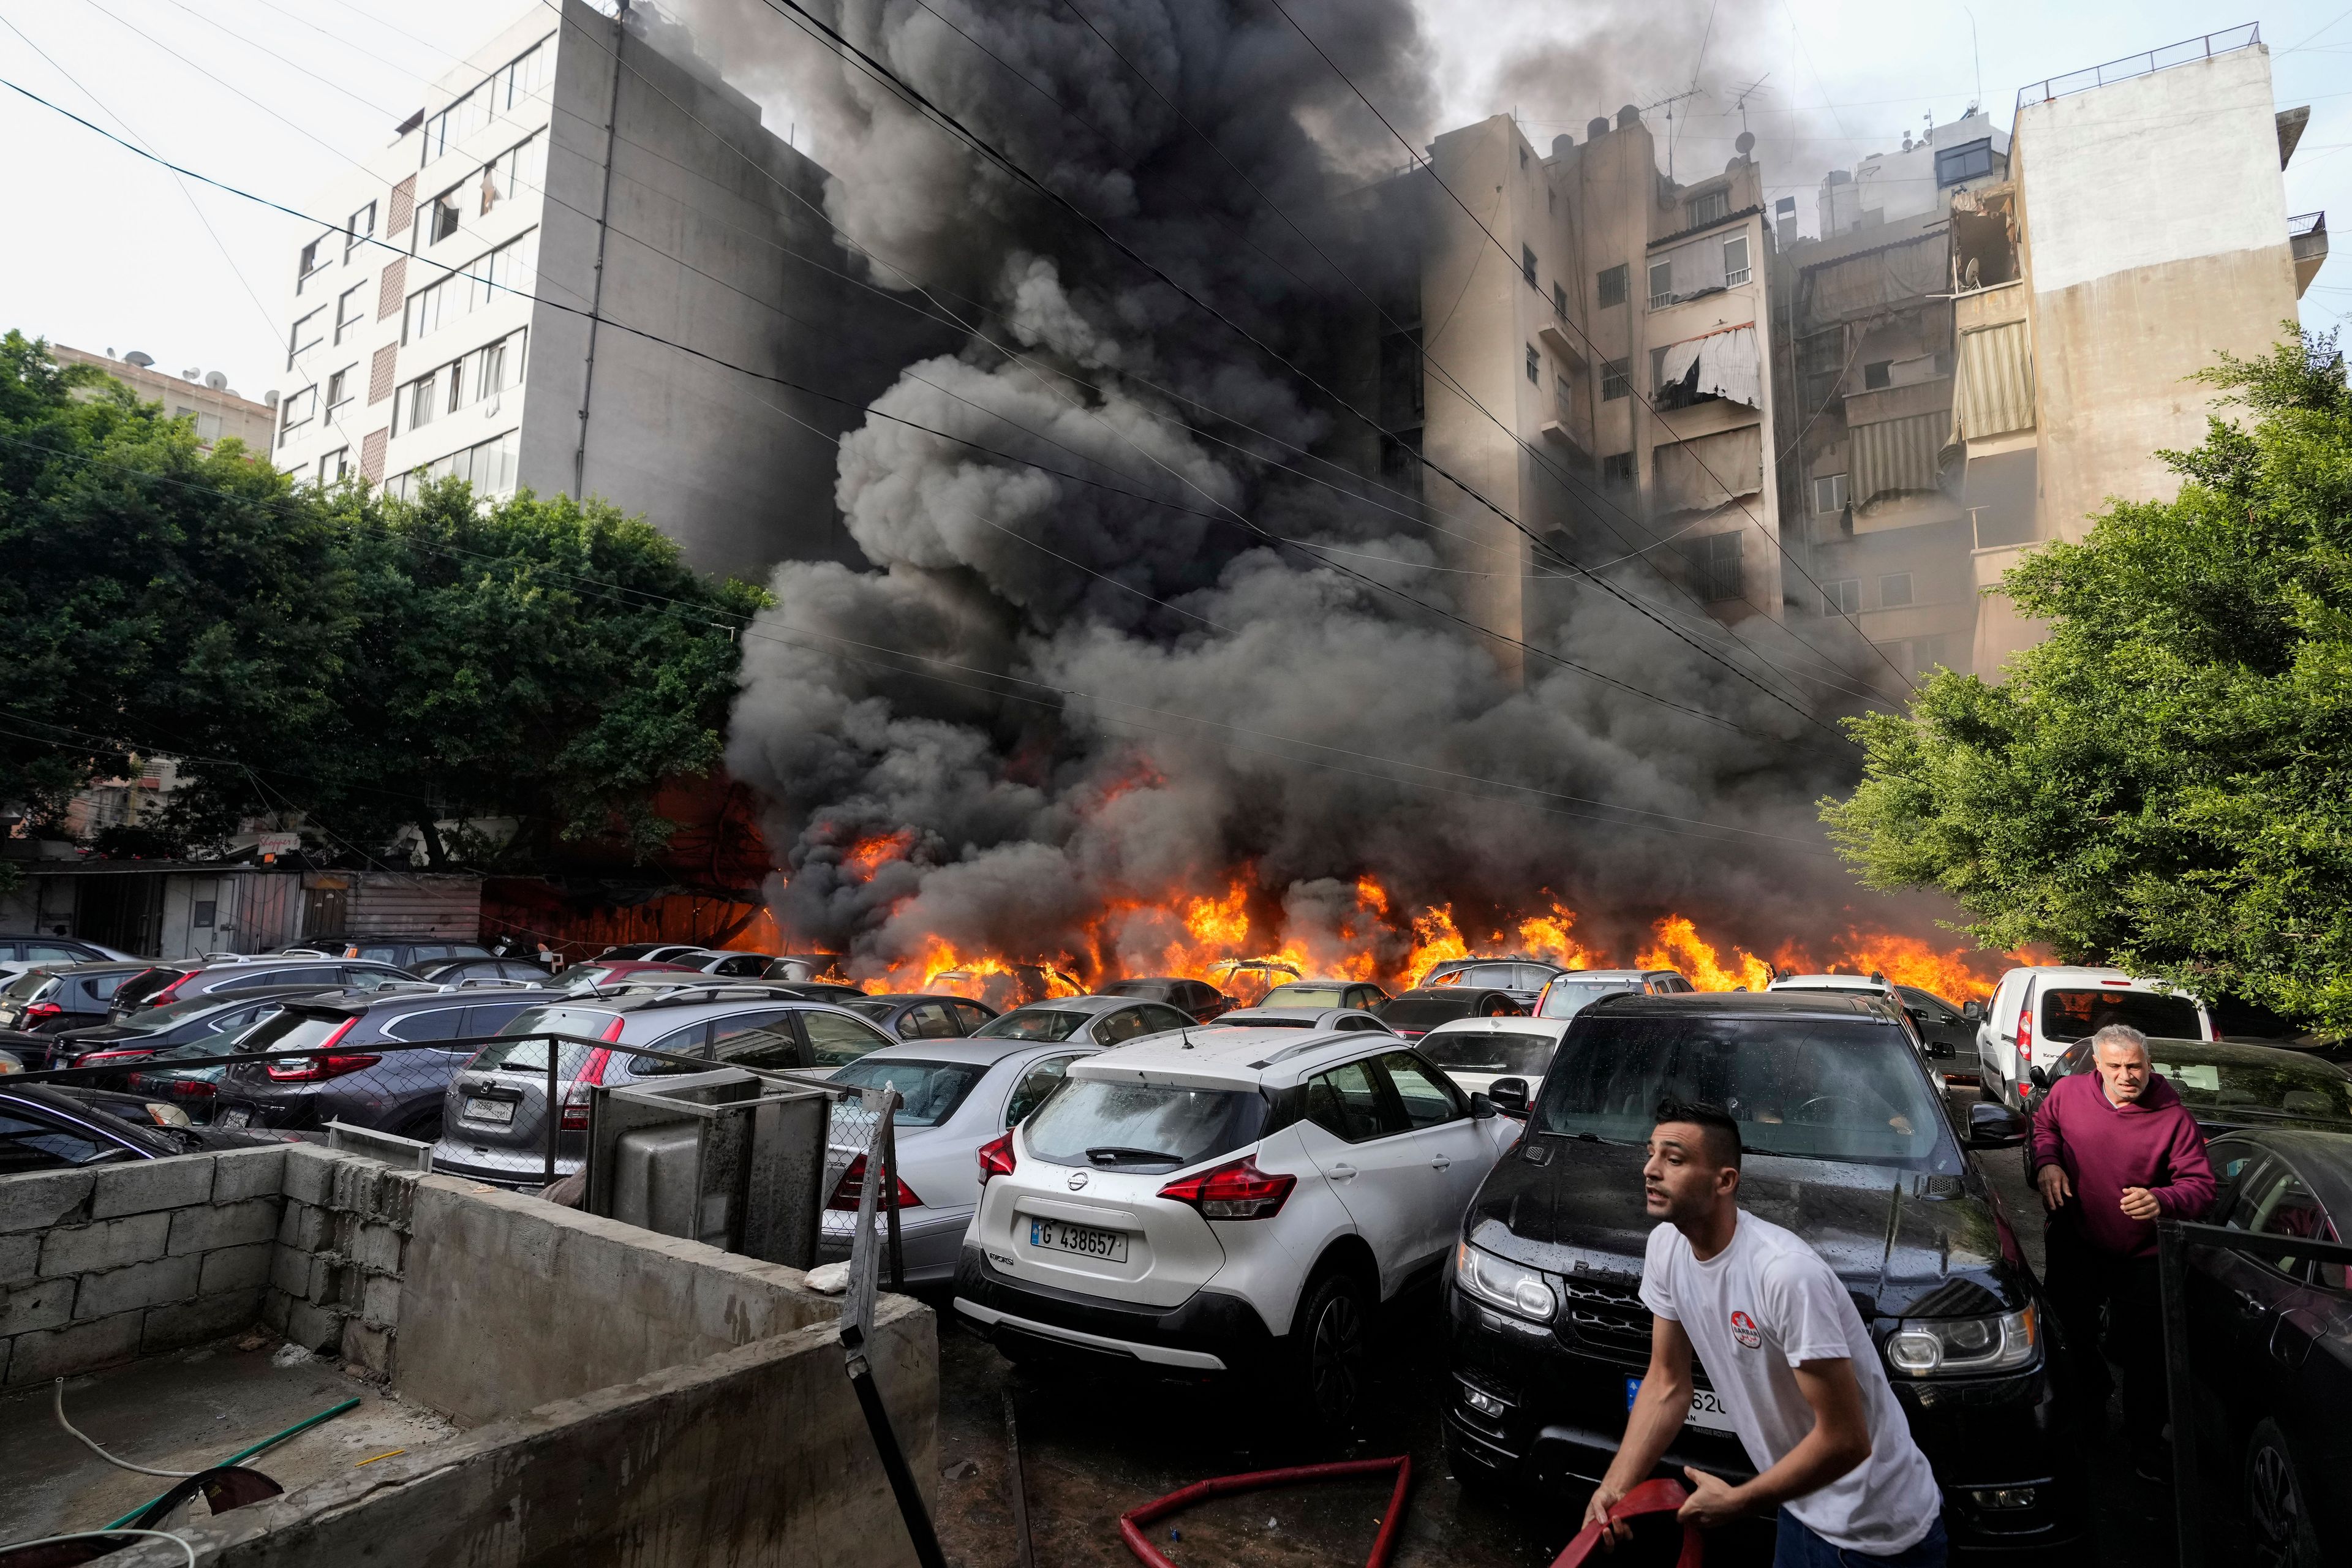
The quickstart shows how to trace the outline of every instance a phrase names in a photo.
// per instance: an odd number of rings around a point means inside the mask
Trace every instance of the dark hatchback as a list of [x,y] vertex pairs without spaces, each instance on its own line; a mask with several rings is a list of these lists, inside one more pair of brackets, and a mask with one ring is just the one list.
[[[957,1038],[970,1036],[998,1016],[997,1011],[981,1003],[952,994],[887,994],[841,1000],[814,994],[806,999],[833,1001],[866,1018],[900,1040]],[[810,990],[806,984],[791,987],[795,993]]]
[[52,965],[29,970],[0,990],[0,1030],[50,1034],[102,1023],[110,1016],[110,1009],[120,992],[153,967],[143,961],[107,962]]
[[1368,1008],[1402,1037],[1414,1040],[1440,1025],[1464,1018],[1527,1016],[1533,1003],[1522,1003],[1507,991],[1464,986],[1450,986],[1437,989],[1422,988],[1408,990]]
[[1204,982],[1181,977],[1160,976],[1120,980],[1102,985],[1099,994],[1162,1002],[1185,1013],[1196,1022],[1207,1023],[1235,1006],[1233,998]]
[[[1650,1221],[1639,1177],[1654,1106],[1668,1094],[1724,1103],[1743,1124],[1743,1208],[1805,1237],[1843,1279],[1886,1361],[1894,1388],[1944,1490],[1955,1554],[2069,1549],[2085,1530],[2079,1442],[2060,1389],[2068,1370],[2043,1335],[2048,1313],[1988,1178],[1956,1140],[1938,1093],[1892,1005],[1866,994],[1787,993],[1604,996],[1571,1022],[1529,1110],[1528,1131],[1490,1173],[1470,1207],[1444,1288],[1454,1375],[1443,1421],[1455,1475],[1477,1481],[1554,1490],[1560,1506],[1579,1505],[1612,1458],[1650,1344],[1652,1319],[1637,1295]],[[1658,1473],[1678,1477],[1685,1464],[1742,1481],[1755,1471],[1714,1402],[1703,1366],[1693,1415]],[[1737,1527],[1769,1555],[1769,1519]]]

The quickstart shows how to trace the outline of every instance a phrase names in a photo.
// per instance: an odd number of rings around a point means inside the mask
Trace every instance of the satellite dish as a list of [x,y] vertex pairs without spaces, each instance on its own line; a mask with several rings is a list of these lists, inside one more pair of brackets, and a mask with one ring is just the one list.
[[226,388],[227,383],[225,374],[216,370],[206,374],[204,377],[204,385],[215,390],[223,390]]
[[266,405],[273,409],[278,406],[280,400],[280,393],[273,389],[266,394],[264,400]]
[[134,350],[123,356],[123,363],[141,368],[152,366],[154,363],[152,357],[141,351]]
[[202,375],[201,367],[191,367],[181,372],[183,379],[192,383],[200,382]]

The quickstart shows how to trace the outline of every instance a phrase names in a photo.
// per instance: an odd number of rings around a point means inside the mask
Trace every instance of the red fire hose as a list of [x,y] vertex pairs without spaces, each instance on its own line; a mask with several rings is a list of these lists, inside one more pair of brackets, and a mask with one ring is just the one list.
[[[1292,1484],[1394,1472],[1396,1478],[1392,1494],[1367,1562],[1367,1568],[1384,1568],[1397,1532],[1411,1477],[1410,1456],[1309,1465],[1217,1478],[1197,1482],[1129,1510],[1119,1518],[1120,1535],[1131,1552],[1148,1568],[1177,1568],[1145,1537],[1144,1527],[1197,1502],[1253,1490]],[[1694,1557],[1683,1568],[1696,1568]],[[1625,1500],[1630,1506],[1638,1492]]]
[[[1667,1478],[1647,1481],[1631,1490],[1608,1512],[1612,1521],[1676,1511],[1689,1495],[1684,1485]],[[1579,1568],[1595,1554],[1603,1527],[1597,1523],[1585,1526],[1552,1563],[1551,1568]],[[1701,1568],[1704,1557],[1703,1535],[1695,1527],[1684,1526],[1676,1568]]]

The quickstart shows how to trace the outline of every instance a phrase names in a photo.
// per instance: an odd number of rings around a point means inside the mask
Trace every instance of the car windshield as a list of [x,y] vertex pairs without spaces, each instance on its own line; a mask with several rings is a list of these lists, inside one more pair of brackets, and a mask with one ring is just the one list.
[[157,968],[143,972],[133,976],[120,986],[113,999],[118,1005],[133,1005],[175,983],[192,971],[173,968]]
[[298,1012],[280,1012],[254,1027],[239,1041],[239,1048],[246,1052],[299,1051],[322,1046],[351,1021],[351,1016],[341,1014],[326,1015]]
[[21,1002],[37,999],[46,988],[57,984],[57,977],[46,970],[35,969],[21,975],[9,984],[5,994],[10,999]]
[[[550,1006],[529,1008],[517,1015],[497,1032],[501,1037],[484,1047],[467,1065],[478,1069],[544,1073],[549,1068],[548,1041],[535,1037],[553,1034],[607,1038],[619,1016],[606,1011],[579,1007]],[[565,1041],[559,1061],[559,1070],[566,1079],[575,1075],[592,1047]]]
[[1397,998],[1379,1007],[1379,1016],[1392,1027],[1425,1028],[1468,1016],[1475,1005],[1473,997]]
[[1073,1078],[1066,1080],[1026,1121],[1024,1133],[1030,1153],[1047,1163],[1156,1173],[1176,1170],[1223,1155],[1255,1141],[1265,1120],[1265,1101],[1255,1092]]
[[1135,997],[1157,1000],[1165,999],[1172,987],[1166,982],[1144,980],[1115,982],[1101,988],[1101,994]]
[[1612,994],[1640,993],[1640,985],[1623,981],[1582,981],[1562,978],[1552,981],[1543,994],[1538,1016],[1546,1018],[1563,1019],[1571,1017],[1600,997]]
[[1540,1078],[1557,1047],[1550,1035],[1500,1031],[1465,1031],[1425,1034],[1418,1043],[1423,1055],[1437,1066],[1451,1070]]
[[887,999],[866,998],[839,1004],[860,1016],[877,1022],[885,1020],[899,1004]]
[[950,1119],[987,1070],[977,1064],[929,1062],[901,1058],[877,1060],[867,1058],[837,1069],[830,1075],[832,1082],[857,1088],[895,1088],[903,1101],[893,1119],[894,1125],[904,1127],[933,1127]]
[[[215,996],[205,996],[169,1004],[145,1011],[121,1021],[118,1027],[137,1033],[155,1033],[168,1030],[200,1014],[224,1010],[222,999]],[[250,1003],[234,1003],[227,1010],[247,1006]]]
[[2155,1072],[2167,1079],[2192,1113],[2210,1112],[2227,1120],[2233,1111],[2352,1121],[2352,1079],[2326,1063],[2294,1060],[2260,1061],[2168,1060],[2165,1041],[2151,1041]]
[[1344,987],[1335,984],[1299,984],[1276,986],[1268,992],[1259,1005],[1265,1007],[1298,1007],[1330,1008],[1343,1005]]
[[1962,1164],[1905,1032],[1886,1023],[1777,1017],[1612,1017],[1598,1015],[1570,1027],[1549,1068],[1532,1114],[1537,1131],[1640,1144],[1648,1138],[1660,1100],[1672,1098],[1721,1104],[1739,1122],[1744,1147],[1759,1153],[1900,1165],[1916,1170],[1957,1173]]
[[1029,1006],[1006,1013],[975,1031],[975,1037],[1005,1038],[1053,1043],[1066,1040],[1090,1023],[1093,1014],[1043,1006]]
[[2068,1043],[2086,1037],[2111,1024],[2125,1024],[2152,1037],[2200,1038],[2204,1032],[2196,1005],[2185,996],[2109,989],[2055,989],[2043,993],[2041,1010],[2042,1038]]

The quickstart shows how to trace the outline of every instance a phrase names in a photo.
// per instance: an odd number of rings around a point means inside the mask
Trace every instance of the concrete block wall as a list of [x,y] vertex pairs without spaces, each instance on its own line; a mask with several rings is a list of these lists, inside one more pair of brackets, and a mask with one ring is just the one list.
[[257,1321],[278,1252],[287,1150],[264,1148],[71,1171],[35,1173],[0,1180],[0,1386],[22,1386],[221,1337]]
[[289,1147],[284,1165],[283,1200],[261,1311],[262,1321],[304,1347],[338,1355],[379,1375],[390,1375],[418,1174],[362,1157],[304,1144]]

